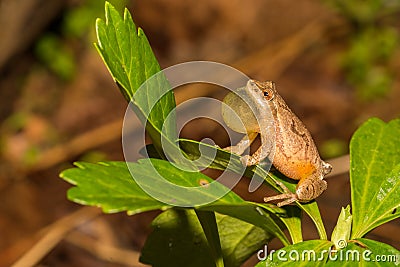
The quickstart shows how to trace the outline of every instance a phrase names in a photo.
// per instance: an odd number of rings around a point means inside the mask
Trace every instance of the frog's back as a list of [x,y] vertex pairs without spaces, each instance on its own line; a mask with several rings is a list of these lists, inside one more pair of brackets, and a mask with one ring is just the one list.
[[318,171],[321,164],[321,159],[311,135],[305,126],[300,120],[289,108],[283,100],[282,98],[279,102],[280,105],[279,110],[275,115],[276,125],[275,124],[276,138],[276,145],[273,163],[277,169],[288,177],[293,179],[298,180],[311,175]]

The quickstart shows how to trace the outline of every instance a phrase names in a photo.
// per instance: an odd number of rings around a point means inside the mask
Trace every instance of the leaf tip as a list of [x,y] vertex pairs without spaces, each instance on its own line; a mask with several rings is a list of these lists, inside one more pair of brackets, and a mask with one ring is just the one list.
[[105,14],[106,22],[110,21],[109,20],[110,9],[113,7],[110,2],[106,1],[105,2]]
[[124,8],[123,17],[125,22],[130,22],[134,23],[132,17],[132,16],[128,8],[126,7]]
[[121,15],[117,10],[110,2],[106,1],[105,4],[105,11],[106,25],[107,23],[107,26],[110,21],[112,22],[114,19],[118,20],[122,20]]
[[105,10],[107,14],[108,10],[110,10],[110,8],[113,8],[112,4],[108,1],[105,1]]
[[101,42],[100,32],[102,27],[104,27],[104,22],[101,18],[97,18],[95,22],[95,28],[97,40],[97,43],[99,47],[100,48],[104,47],[103,46]]
[[145,34],[142,28],[139,27],[138,30],[138,34],[137,32],[138,37],[146,36],[145,35]]

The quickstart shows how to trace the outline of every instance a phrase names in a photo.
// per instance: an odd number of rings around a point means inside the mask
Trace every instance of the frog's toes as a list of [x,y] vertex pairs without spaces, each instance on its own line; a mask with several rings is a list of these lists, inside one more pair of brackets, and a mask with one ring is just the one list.
[[246,156],[242,156],[240,159],[241,163],[245,166],[249,166],[252,165],[251,162],[251,157],[248,155],[244,155]]
[[292,203],[299,200],[296,194],[294,193],[285,193],[283,194],[282,194],[270,197],[265,197],[264,200],[265,202],[269,202],[275,200],[280,200],[284,199],[285,200],[280,202],[276,205],[279,207],[281,207]]
[[242,156],[240,159],[241,161],[244,166],[248,166],[257,165],[260,161],[258,155],[254,155],[254,153],[252,156],[248,155]]

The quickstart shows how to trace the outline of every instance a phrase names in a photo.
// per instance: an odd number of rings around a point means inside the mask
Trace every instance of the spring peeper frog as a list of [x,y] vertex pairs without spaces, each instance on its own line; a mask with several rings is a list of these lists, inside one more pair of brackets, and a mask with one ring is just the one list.
[[[295,201],[308,202],[318,197],[327,188],[327,184],[323,177],[331,172],[332,166],[321,159],[315,144],[308,130],[298,117],[293,113],[276,90],[275,83],[271,81],[261,82],[254,80],[249,80],[246,87],[238,89],[237,95],[232,91],[223,100],[225,104],[222,109],[222,115],[227,125],[233,130],[247,134],[237,145],[225,148],[233,153],[242,155],[260,133],[261,145],[256,152],[251,155],[242,156],[241,161],[246,166],[258,164],[261,160],[268,158],[281,173],[294,180],[299,180],[295,193],[288,190],[281,182],[277,181],[278,185],[284,190],[283,194],[264,198],[265,202],[276,200],[284,200],[277,205],[284,206]],[[250,108],[246,102],[256,106]],[[232,111],[236,113],[234,117]]]

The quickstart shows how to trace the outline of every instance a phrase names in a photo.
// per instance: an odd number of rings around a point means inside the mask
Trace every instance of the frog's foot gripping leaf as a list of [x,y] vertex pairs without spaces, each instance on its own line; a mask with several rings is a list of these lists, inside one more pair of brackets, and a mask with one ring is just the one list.
[[258,149],[257,151],[250,156],[251,155],[246,155],[241,157],[240,159],[243,165],[246,166],[251,166],[259,164],[261,160],[260,153]]
[[265,197],[264,200],[265,202],[269,202],[274,200],[278,200],[285,199],[285,200],[278,203],[277,206],[280,207],[290,204],[296,201],[298,201],[297,195],[294,193],[285,193],[278,195],[269,197]]
[[275,195],[277,196],[265,197],[264,200],[265,202],[269,202],[275,200],[280,200],[285,199],[277,204],[278,207],[281,207],[292,203],[299,200],[297,194],[292,192],[281,182],[277,180],[275,181],[284,191],[284,193],[283,194]]

